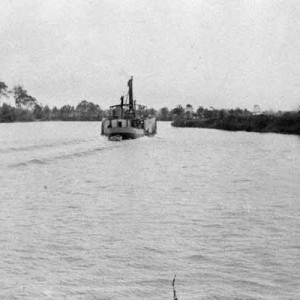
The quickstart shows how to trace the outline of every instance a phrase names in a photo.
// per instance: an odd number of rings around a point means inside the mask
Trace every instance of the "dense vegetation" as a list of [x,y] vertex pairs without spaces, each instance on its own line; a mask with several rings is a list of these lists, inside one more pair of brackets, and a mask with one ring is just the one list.
[[[14,87],[10,90],[5,83],[0,81],[0,122],[17,122],[40,121],[51,121],[55,120],[68,121],[99,121],[108,114],[108,110],[102,110],[99,105],[93,103],[85,100],[82,100],[76,107],[69,105],[64,105],[59,108],[55,106],[51,108],[47,105],[43,105],[37,101],[37,99],[28,94],[28,92],[20,85]],[[168,113],[167,120],[172,121],[172,116],[170,117],[169,109],[165,108],[162,111],[164,119]],[[158,112],[154,108],[148,109],[148,113],[152,115],[158,115]],[[13,98],[15,105],[11,105],[4,102],[9,98]]]
[[39,104],[34,105],[33,109],[30,109],[22,107],[16,107],[9,105],[5,103],[0,107],[0,122],[13,122],[17,121],[21,122],[32,121],[49,121],[53,120],[72,121],[98,121],[102,119],[106,112],[101,110],[99,106],[90,102],[83,100],[78,104],[76,108],[73,106],[65,105],[58,109],[57,107],[49,108],[47,105],[43,106]]
[[28,94],[28,92],[21,86],[16,86],[10,91],[4,82],[0,82],[0,99],[3,98],[13,97],[15,101],[15,107],[4,102],[0,107],[0,122],[31,121],[39,121],[37,120],[46,121],[52,120],[75,121],[100,121],[106,112],[101,109],[97,104],[84,100],[79,103],[76,107],[68,105],[65,105],[60,108],[55,107],[51,108],[38,103],[37,99]]
[[234,110],[227,110],[205,109],[200,107],[195,114],[186,113],[183,109],[177,109],[172,125],[178,127],[191,127],[210,128],[234,131],[268,132],[292,134],[296,134],[300,135],[300,112],[288,112],[268,113],[254,114],[247,110],[236,109]]
[[[300,112],[284,112],[255,114],[245,109],[218,110],[213,108],[206,109],[201,106],[194,112],[192,106],[188,104],[185,109],[180,105],[172,109],[166,107],[156,110],[152,108],[148,109],[148,113],[156,116],[159,121],[173,121],[172,125],[176,127],[192,127],[211,128],[236,131],[273,132],[295,134],[300,135]],[[14,106],[7,104],[3,101],[2,107],[0,104],[0,122],[31,121],[48,121],[52,120],[73,121],[99,121],[107,115],[108,111],[100,109],[99,105],[83,100],[76,106],[65,105],[59,108],[55,107],[51,108],[48,105],[44,106],[38,102],[36,98],[32,97],[22,86],[18,85],[9,90],[5,83],[0,81],[0,100],[10,97],[13,97],[15,104]]]

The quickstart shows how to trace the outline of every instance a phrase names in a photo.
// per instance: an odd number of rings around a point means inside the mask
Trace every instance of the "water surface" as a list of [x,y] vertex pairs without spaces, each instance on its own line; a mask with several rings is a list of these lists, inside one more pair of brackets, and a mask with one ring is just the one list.
[[300,150],[300,139],[296,136],[219,131],[206,129],[172,128],[169,123],[159,123],[156,137],[111,143],[100,135],[101,124],[96,122],[38,122],[32,123],[0,124],[0,299],[172,299],[171,279],[177,274],[176,288],[179,299],[300,299],[300,293]]

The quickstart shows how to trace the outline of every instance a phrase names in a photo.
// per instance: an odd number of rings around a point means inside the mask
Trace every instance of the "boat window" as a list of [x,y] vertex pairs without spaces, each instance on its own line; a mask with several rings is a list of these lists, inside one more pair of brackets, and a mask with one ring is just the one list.
[[118,127],[122,127],[122,122],[118,122]]

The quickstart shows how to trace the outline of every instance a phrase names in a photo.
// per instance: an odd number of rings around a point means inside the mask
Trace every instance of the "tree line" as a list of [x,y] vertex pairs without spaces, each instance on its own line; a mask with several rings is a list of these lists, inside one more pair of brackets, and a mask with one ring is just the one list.
[[273,113],[268,112],[255,114],[245,109],[244,110],[239,108],[227,110],[223,109],[216,109],[212,108],[206,109],[200,106],[194,114],[191,110],[185,110],[181,107],[177,107],[174,112],[175,112],[172,125],[176,127],[190,127],[209,128],[233,131],[264,132],[268,132],[292,134],[300,135],[300,111],[279,112]]
[[[55,106],[53,107],[45,106],[38,102],[36,98],[30,95],[24,87],[20,85],[14,86],[11,90],[4,82],[0,81],[0,104],[3,102],[0,106],[0,122],[15,122],[38,121],[50,121],[54,120],[69,121],[100,121],[104,117],[108,115],[108,110],[101,109],[99,105],[93,103],[86,100],[81,101],[76,107],[69,105],[64,105],[59,108]],[[149,114],[157,117],[158,120],[165,121],[173,121],[174,109],[171,109],[164,107],[158,110],[151,108],[147,109]],[[15,106],[5,103],[5,99],[13,97]]]
[[[265,113],[257,114],[245,109],[216,109],[212,107],[208,108],[200,106],[194,111],[192,105],[188,104],[184,107],[179,105],[171,109],[167,107],[163,107],[157,110],[153,108],[148,109],[148,114],[155,116],[160,121],[172,121],[172,125],[178,127],[194,127],[211,128],[235,131],[276,132],[285,133],[300,134],[300,111],[290,112]],[[101,109],[99,105],[93,103],[83,99],[76,107],[69,105],[64,105],[59,108],[55,106],[51,108],[47,105],[43,106],[20,85],[15,86],[10,90],[4,82],[0,81],[0,100],[6,98],[13,97],[15,104],[14,106],[4,103],[0,107],[0,122],[30,121],[34,121],[38,120],[43,121],[59,120],[64,121],[100,121],[109,114],[109,111]]]
[[0,100],[6,98],[13,97],[16,106],[13,106],[4,102],[0,107],[0,122],[30,121],[34,121],[38,120],[43,121],[57,120],[68,121],[99,121],[105,116],[107,112],[99,107],[99,105],[93,103],[85,100],[81,101],[76,107],[69,105],[64,105],[59,108],[55,106],[51,108],[47,105],[45,106],[38,102],[36,98],[32,96],[20,85],[15,86],[10,90],[4,82],[0,81]]

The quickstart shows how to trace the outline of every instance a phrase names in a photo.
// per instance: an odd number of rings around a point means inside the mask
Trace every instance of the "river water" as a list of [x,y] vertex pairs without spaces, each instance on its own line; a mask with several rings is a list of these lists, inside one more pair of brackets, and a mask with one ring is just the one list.
[[158,123],[158,134],[154,137],[112,143],[100,134],[101,124],[96,122],[38,122],[30,123],[0,124],[0,299],[102,299],[173,299],[171,282],[175,273],[178,299],[300,299],[300,138],[296,136],[221,131],[208,129],[172,128],[170,123]]

